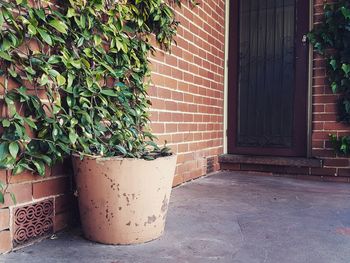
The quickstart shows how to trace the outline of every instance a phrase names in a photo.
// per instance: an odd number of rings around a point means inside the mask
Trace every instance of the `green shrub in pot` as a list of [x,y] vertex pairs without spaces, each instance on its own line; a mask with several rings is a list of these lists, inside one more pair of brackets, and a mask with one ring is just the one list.
[[[43,176],[48,167],[74,153],[84,156],[110,157],[114,156],[152,160],[158,157],[171,155],[168,148],[159,148],[153,141],[154,137],[148,127],[150,102],[147,96],[148,79],[150,75],[148,56],[155,51],[154,42],[163,50],[169,51],[179,23],[175,20],[174,7],[181,4],[179,0],[121,0],[117,1],[95,0],[34,1],[33,5],[24,0],[0,0],[0,79],[2,115],[0,121],[0,168],[11,170],[11,174],[15,175],[27,170]],[[2,203],[5,186],[1,184],[0,201]]]

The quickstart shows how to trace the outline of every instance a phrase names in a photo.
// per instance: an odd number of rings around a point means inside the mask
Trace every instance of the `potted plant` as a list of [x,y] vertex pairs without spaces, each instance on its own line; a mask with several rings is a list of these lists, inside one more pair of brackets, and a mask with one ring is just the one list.
[[[51,165],[67,156],[72,156],[83,231],[87,239],[110,244],[128,244],[148,241],[159,237],[163,231],[177,157],[166,147],[158,147],[148,127],[150,102],[147,96],[147,88],[150,75],[148,55],[155,51],[153,43],[158,43],[161,49],[168,51],[173,41],[178,24],[174,17],[174,4],[180,5],[180,0],[120,0],[116,1],[100,0],[89,1],[79,0],[59,1],[55,6],[43,2],[31,7],[25,0],[0,2],[0,25],[3,42],[0,51],[0,62],[7,116],[3,116],[1,121],[3,132],[0,143],[0,149],[3,153],[0,162],[2,168],[11,169],[13,174],[28,170],[44,175],[46,166]],[[15,81],[17,88],[9,88],[9,81]],[[11,13],[15,8],[18,12],[16,16]]]

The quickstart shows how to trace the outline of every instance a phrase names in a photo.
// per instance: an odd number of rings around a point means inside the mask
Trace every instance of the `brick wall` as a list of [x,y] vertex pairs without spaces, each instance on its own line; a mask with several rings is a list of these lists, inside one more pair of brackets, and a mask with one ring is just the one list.
[[[22,246],[14,243],[15,237],[21,235],[28,238],[29,242],[35,239],[30,237],[33,233],[39,233],[41,229],[45,233],[38,238],[47,236],[64,228],[72,222],[73,216],[77,209],[71,209],[75,203],[73,198],[71,176],[71,165],[69,160],[65,163],[56,165],[52,168],[46,167],[46,173],[44,177],[28,172],[24,172],[18,175],[12,176],[10,171],[0,170],[0,181],[7,185],[7,193],[5,196],[5,203],[0,205],[0,254],[12,250],[15,246]],[[36,226],[35,220],[41,212],[37,210],[33,206],[46,200],[52,200],[51,207],[46,209],[52,209],[52,217],[50,223],[46,222],[39,222]],[[19,233],[14,230],[14,223],[16,219],[15,212],[17,208],[27,207],[26,212],[22,219],[30,221],[31,225],[25,232]],[[4,78],[0,77],[0,114],[1,118],[7,116],[7,110],[4,105],[2,96],[4,92],[2,86],[4,83]],[[28,49],[23,47],[23,52],[30,52],[38,50],[39,46],[34,40],[27,43]],[[18,84],[9,80],[8,87],[9,90],[18,88]],[[16,200],[16,204],[13,203],[9,193],[14,193]],[[35,92],[33,86],[27,85],[28,92]],[[44,225],[47,224],[47,229]],[[35,213],[34,217],[32,213]]]
[[[218,170],[218,155],[223,153],[224,105],[224,84],[225,0],[210,1],[206,0],[196,0],[201,4],[193,9],[188,4],[184,4],[182,9],[177,11],[177,16],[181,23],[178,34],[177,43],[172,49],[172,54],[166,54],[158,50],[156,56],[149,57],[152,64],[152,83],[149,92],[153,104],[151,114],[153,132],[159,137],[159,143],[167,141],[172,150],[178,154],[178,161],[174,185],[202,176],[208,172]],[[5,205],[0,205],[0,253],[11,250],[13,235],[12,230],[13,212],[17,207],[28,205],[52,198],[54,205],[54,231],[63,229],[68,223],[75,209],[71,209],[72,197],[69,165],[58,165],[49,171],[44,178],[26,173],[11,178],[7,172],[0,170],[0,181],[9,182],[9,190],[15,193],[18,201],[18,205],[13,207],[9,198]],[[328,140],[328,133],[334,133],[341,135],[349,132],[349,127],[336,122],[336,101],[337,95],[332,94],[327,82],[325,67],[325,61],[318,55],[314,53],[313,66],[313,86],[312,156],[324,159],[324,168],[293,168],[280,167],[278,171],[289,172],[297,174],[327,176],[350,179],[350,168],[349,159],[334,155]],[[314,11],[315,24],[319,22],[323,11],[324,0],[315,0]],[[245,170],[260,170],[269,171],[277,167],[256,167],[248,166]]]
[[[154,132],[159,138],[160,143],[167,141],[172,150],[178,154],[178,163],[174,186],[218,169],[217,156],[223,152],[224,57],[224,48],[225,0],[215,1],[201,0],[199,6],[193,9],[186,3],[182,9],[178,11],[177,16],[181,23],[177,40],[178,45],[173,45],[172,54],[165,54],[159,50],[155,57],[151,58],[153,72],[152,77],[153,83],[150,88],[149,94],[153,103],[152,112],[152,127]],[[62,165],[58,165],[48,171],[45,177],[24,173],[20,175],[10,176],[10,172],[0,170],[0,181],[9,183],[8,190],[16,195],[18,205],[13,205],[10,196],[6,197],[6,203],[0,206],[0,254],[12,249],[15,236],[14,225],[14,213],[18,207],[30,205],[46,200],[53,200],[53,233],[66,227],[76,209],[72,208],[73,203],[69,163]],[[1,114],[6,114],[0,99]],[[30,48],[37,48],[35,43],[31,43]]]
[[[14,176],[10,176],[10,172],[0,170],[0,181],[8,183],[8,191],[14,193],[18,204],[14,205],[9,195],[5,196],[5,204],[0,204],[0,254],[10,250],[13,248],[13,242],[15,234],[13,230],[15,217],[14,212],[18,207],[26,206],[30,206],[34,204],[39,203],[45,200],[53,200],[53,216],[52,227],[47,233],[48,235],[63,229],[72,221],[72,216],[75,211],[71,209],[74,203],[73,201],[71,189],[70,172],[69,170],[64,170],[64,167],[68,167],[71,165],[59,165],[51,169],[49,169],[45,177],[42,177],[28,173],[24,173]],[[25,215],[30,218],[29,214]]]
[[[331,145],[329,139],[329,134],[337,134],[338,136],[350,134],[350,126],[337,122],[337,94],[333,94],[328,82],[328,78],[326,74],[326,62],[319,54],[313,53],[312,70],[312,133],[311,144],[312,152],[310,156],[323,160],[323,167],[296,167],[269,165],[243,164],[236,163],[232,164],[223,164],[222,168],[233,170],[241,170],[269,172],[273,174],[292,174],[300,178],[317,179],[321,179],[331,181],[350,182],[350,165],[349,158],[335,154],[334,150]],[[320,23],[323,17],[324,8],[324,4],[334,2],[334,0],[313,0],[313,13],[314,25]]]
[[[174,184],[176,185],[188,180],[204,175],[209,171],[214,171],[218,169],[217,156],[223,152],[223,131],[224,121],[223,116],[224,108],[224,78],[225,4],[224,0],[213,1],[201,0],[200,5],[192,9],[188,4],[184,4],[182,9],[178,10],[177,17],[181,24],[178,31],[177,44],[172,47],[172,54],[165,54],[159,51],[156,56],[150,58],[153,70],[152,79],[153,83],[149,92],[153,103],[152,112],[152,127],[154,132],[159,138],[160,143],[167,141],[172,150],[178,154],[178,162]],[[211,164],[211,157],[215,159]],[[210,167],[206,166],[208,161]]]
[[[14,211],[19,207],[26,206],[30,206],[45,200],[53,200],[52,226],[47,232],[48,235],[60,230],[66,227],[72,219],[72,214],[71,205],[74,203],[72,197],[71,176],[70,161],[65,164],[59,164],[51,168],[46,167],[46,173],[44,177],[26,172],[13,176],[11,175],[11,171],[0,170],[0,181],[7,185],[7,193],[5,196],[5,203],[0,205],[0,254],[12,249],[15,233],[13,224],[15,219]],[[0,97],[0,116],[6,116],[7,112]],[[28,46],[31,51],[38,49],[37,43],[30,42]],[[9,81],[9,89],[19,88],[15,82]],[[14,205],[9,193],[14,193],[17,203]],[[42,224],[37,226],[37,231],[45,226]],[[0,96],[3,95],[4,90],[0,87]],[[29,85],[28,92],[35,92]],[[0,83],[4,84],[4,79],[0,76]]]
[[[329,142],[329,134],[345,135],[350,133],[350,127],[336,121],[337,115],[337,101],[338,95],[333,94],[329,86],[326,74],[325,60],[319,54],[314,54],[313,67],[313,118],[312,151],[312,156],[324,159],[324,168],[316,170],[312,173],[321,175],[345,177],[350,176],[350,167],[349,158],[345,158],[341,156],[336,155]],[[320,22],[323,16],[323,6],[326,1],[320,0],[315,0],[314,4],[314,21],[315,25]]]

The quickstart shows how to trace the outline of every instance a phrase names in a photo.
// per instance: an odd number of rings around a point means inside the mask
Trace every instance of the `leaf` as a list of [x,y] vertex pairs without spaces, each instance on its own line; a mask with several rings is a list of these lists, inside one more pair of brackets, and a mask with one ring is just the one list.
[[101,89],[101,93],[104,95],[108,96],[117,97],[119,96],[118,93],[117,94],[114,90],[110,89],[103,89],[102,91]]
[[72,8],[68,8],[67,15],[68,18],[70,18],[77,15],[76,14],[76,13],[74,9]]
[[11,124],[9,120],[5,119],[2,121],[2,125],[4,128],[9,127],[10,127]]
[[78,60],[74,60],[70,61],[71,65],[76,68],[79,69],[81,68],[81,62]]
[[93,57],[91,48],[86,48],[83,50],[87,57],[92,58]]
[[12,173],[14,175],[16,175],[21,173],[26,169],[20,164],[18,164],[13,168]]
[[123,45],[119,38],[117,38],[114,39],[115,41],[118,52],[119,51],[123,48]]
[[44,10],[40,9],[34,9],[34,11],[39,18],[44,21],[46,21],[45,13]]
[[90,78],[86,78],[86,83],[88,88],[91,88],[93,84],[93,80]]
[[331,59],[333,60],[330,60],[329,64],[332,66],[333,70],[336,70],[337,68],[337,61],[335,59]]
[[66,82],[66,80],[64,76],[60,75],[59,74],[56,78],[57,82],[59,86],[63,86]]
[[150,161],[155,160],[155,157],[149,156],[150,155],[145,155],[142,157],[146,160]]
[[1,11],[0,13],[0,29],[1,29],[5,21],[3,15]]
[[117,145],[115,145],[115,148],[124,155],[127,155],[127,151],[126,150],[123,146]]
[[49,73],[52,77],[56,77],[60,75],[61,74],[57,71],[53,69],[51,69],[48,71]]
[[52,19],[54,20],[49,21],[49,24],[58,31],[64,34],[67,34],[67,29],[68,29],[67,25],[63,23],[63,22],[56,19]]
[[52,132],[52,136],[54,140],[56,140],[59,133],[59,130],[55,127],[54,127]]
[[39,82],[40,86],[45,86],[49,81],[48,76],[46,74],[42,74],[42,75]]
[[29,118],[23,118],[24,120],[31,128],[36,129],[37,129],[37,127],[35,123]]
[[15,124],[16,132],[19,137],[23,137],[23,135],[25,132],[25,130],[23,126],[21,126],[16,123]]
[[60,56],[56,55],[51,56],[48,60],[48,63],[52,64],[56,64],[60,62],[61,62],[61,60]]
[[56,114],[60,112],[61,108],[59,106],[55,105],[53,105],[53,113]]
[[82,29],[85,29],[86,23],[86,19],[84,15],[80,15],[80,25]]
[[32,35],[36,35],[37,31],[35,27],[36,26],[34,26],[31,24],[29,24],[28,27],[28,32]]
[[4,204],[4,196],[2,191],[0,191],[0,203],[3,204]]
[[69,73],[68,74],[67,88],[70,88],[72,85],[75,78],[75,76],[73,74]]
[[336,82],[334,82],[331,84],[332,92],[335,93],[336,93],[338,88],[338,86]]
[[94,35],[94,40],[95,46],[99,46],[102,42],[102,40],[100,36],[98,35]]
[[0,50],[2,51],[6,51],[10,49],[11,45],[11,42],[6,38],[4,38],[2,43],[1,48]]
[[19,151],[19,147],[17,142],[11,142],[9,146],[9,151],[12,157],[15,158],[16,158]]
[[343,18],[350,19],[350,9],[345,7],[346,6],[342,6],[341,9],[342,15],[345,17]]
[[78,138],[78,136],[75,131],[71,129],[69,133],[69,139],[72,145],[73,143],[73,146],[76,142]]
[[68,107],[73,107],[74,103],[74,99],[70,96],[67,96],[66,99]]
[[342,69],[347,76],[350,71],[350,64],[342,64]]
[[16,109],[13,99],[12,101],[9,97],[5,97],[5,101],[7,105],[8,109],[9,117],[13,117],[16,113]]
[[106,68],[115,78],[119,78],[119,77],[113,69],[112,67],[107,64],[102,62],[101,60],[100,63],[100,64]]
[[2,51],[0,51],[0,57],[8,61],[12,61],[12,59],[10,55],[9,54],[9,53]]
[[48,45],[52,46],[53,42],[52,41],[52,37],[51,39],[50,35],[46,32],[47,31],[39,28],[37,28],[37,30],[39,33],[41,37]]
[[52,164],[52,160],[49,156],[42,154],[38,155],[37,156],[37,157],[44,161],[46,164],[50,166]]
[[16,78],[18,75],[16,71],[11,69],[12,68],[8,68],[8,71],[12,77]]
[[29,67],[25,67],[26,72],[27,72],[32,75],[35,75],[36,73],[36,72],[32,67],[28,66]]
[[83,45],[85,39],[83,38],[85,37],[81,37],[81,39],[80,37],[77,43],[78,48],[79,47]]
[[44,176],[45,174],[45,165],[43,161],[39,160],[32,160],[33,163],[36,169],[40,176]]
[[126,87],[126,85],[124,83],[120,82],[116,82],[115,85],[115,87]]
[[8,143],[6,142],[4,142],[0,144],[0,160],[3,160],[6,156],[8,153]]

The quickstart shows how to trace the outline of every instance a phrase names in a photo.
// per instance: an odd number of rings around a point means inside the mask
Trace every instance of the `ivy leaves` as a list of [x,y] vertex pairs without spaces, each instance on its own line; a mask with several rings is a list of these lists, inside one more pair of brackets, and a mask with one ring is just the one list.
[[333,147],[338,153],[346,155],[350,154],[350,136],[344,136],[339,138],[335,135],[330,135],[330,140],[333,146]]
[[[168,147],[160,148],[151,141],[155,138],[149,131],[149,109],[150,103],[147,97],[147,85],[144,81],[150,74],[148,55],[155,50],[150,41],[153,35],[161,48],[169,51],[178,26],[172,4],[180,4],[181,0],[170,0],[166,2],[159,0],[90,1],[68,0],[57,2],[57,7],[53,8],[49,5],[41,5],[39,1],[34,8],[25,0],[0,1],[0,88],[4,94],[2,101],[7,113],[0,117],[0,169],[11,169],[13,175],[27,170],[44,176],[48,167],[73,153],[94,156],[116,156],[136,158],[152,159],[170,154]],[[14,17],[13,10],[20,10]],[[0,204],[3,198],[1,194]]]
[[51,37],[45,29],[37,28],[37,31],[42,39],[45,43],[51,46],[53,45],[53,42]]
[[314,29],[309,35],[309,37],[317,52],[325,56],[328,61],[328,68],[327,72],[329,77],[330,84],[333,92],[342,94],[341,98],[344,103],[339,103],[340,107],[340,112],[339,120],[345,122],[350,122],[350,113],[345,106],[350,98],[350,17],[350,2],[342,0],[330,5],[325,5],[325,14],[323,22]]
[[340,10],[342,14],[345,19],[350,19],[350,10],[349,8],[345,6],[342,6],[341,5]]
[[[325,12],[323,20],[309,35],[310,42],[312,43],[316,51],[327,59],[328,64],[327,72],[333,93],[338,93],[341,95],[338,103],[338,120],[350,124],[350,5],[349,1],[341,0],[331,4],[325,5]],[[337,138],[337,135],[330,135],[330,139],[335,149],[339,152],[345,154],[349,154],[350,144],[350,140],[348,136]]]
[[[5,100],[8,110],[8,117],[1,120],[1,126],[4,130],[1,136],[0,145],[0,168],[7,169],[13,169],[12,174],[17,174],[27,170],[37,173],[44,177],[46,166],[51,166],[54,161],[62,159],[62,151],[54,147],[55,143],[51,141],[51,135],[46,132],[48,127],[55,125],[54,120],[46,116],[43,103],[35,96],[28,94],[26,88],[22,87],[5,93]],[[16,107],[16,102],[21,102],[24,110],[27,114],[22,114],[18,111],[21,107]],[[36,133],[38,136],[33,137]],[[35,121],[33,118],[35,115]]]
[[19,151],[19,147],[17,142],[11,142],[9,145],[9,151],[10,155],[14,158],[16,158]]
[[68,34],[67,33],[68,26],[64,23],[63,22],[56,19],[53,19],[48,22],[50,26],[57,30],[59,32],[64,34]]

